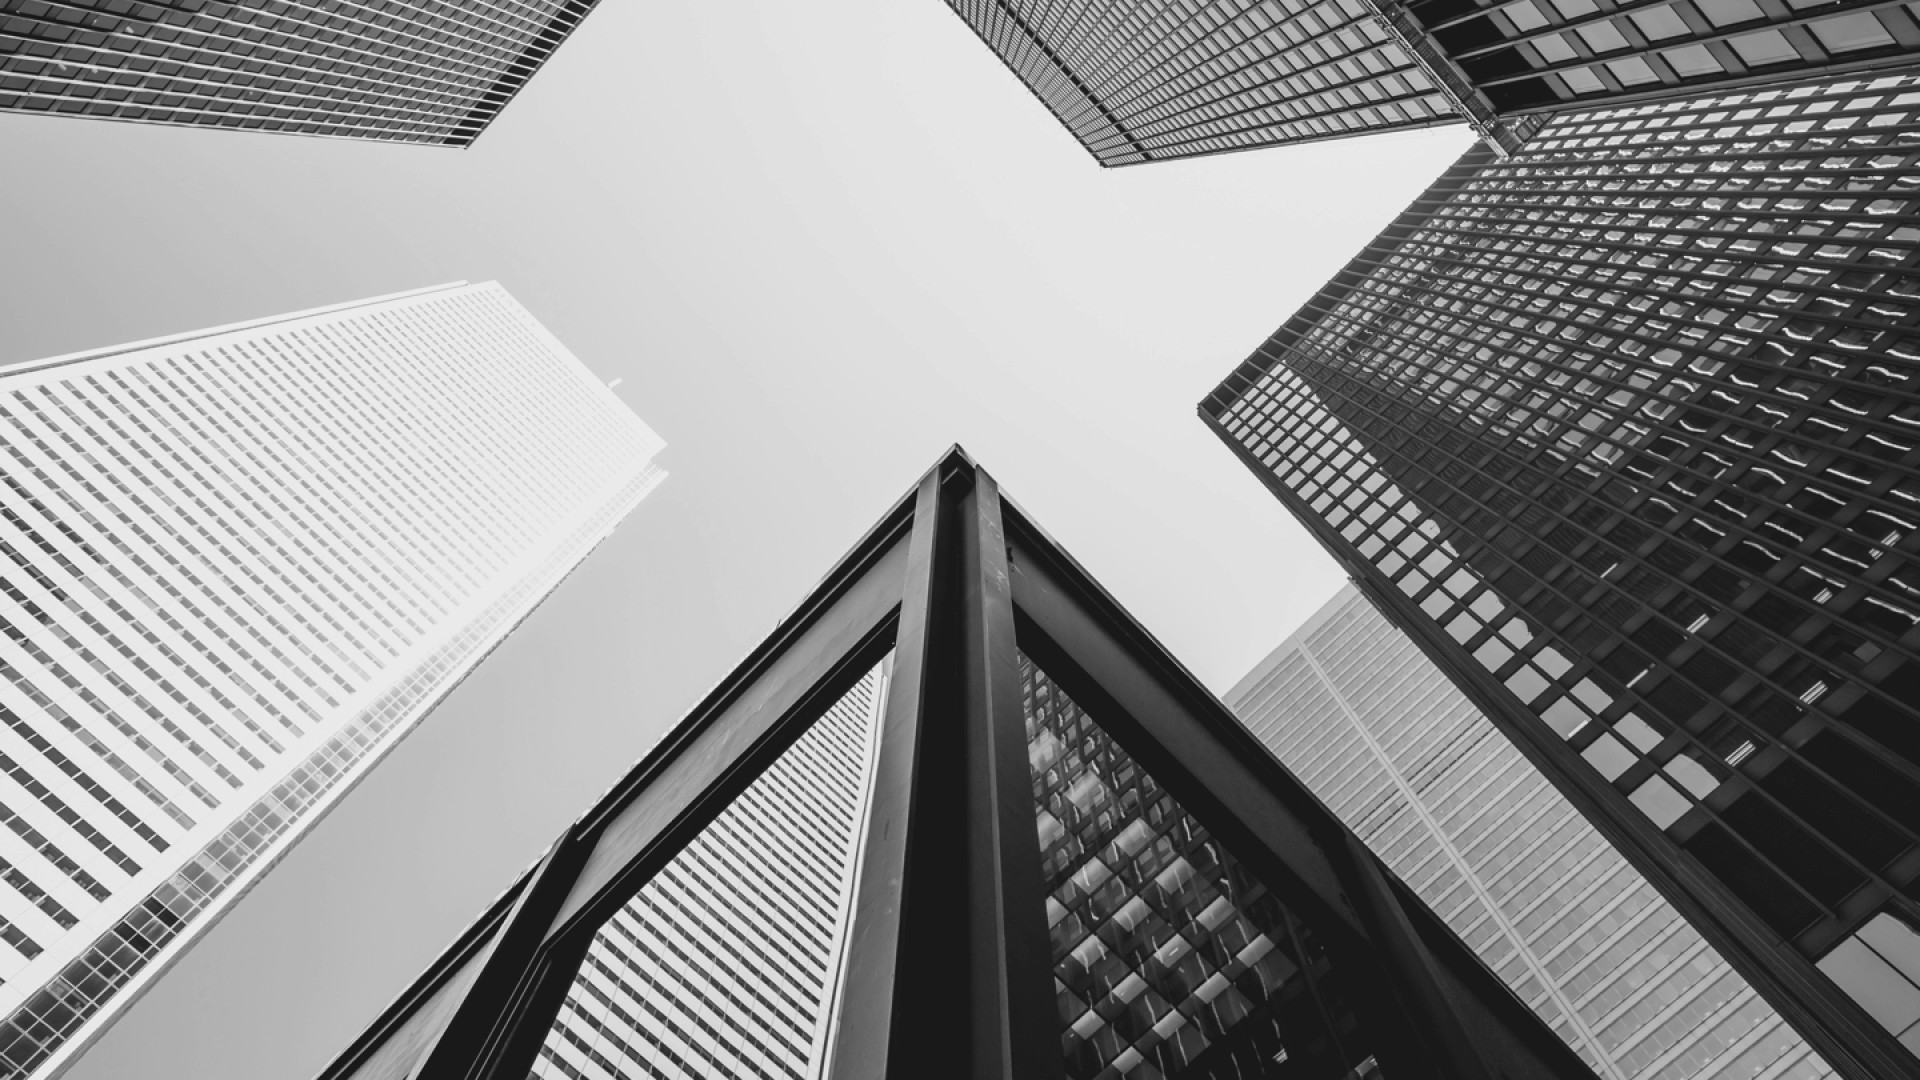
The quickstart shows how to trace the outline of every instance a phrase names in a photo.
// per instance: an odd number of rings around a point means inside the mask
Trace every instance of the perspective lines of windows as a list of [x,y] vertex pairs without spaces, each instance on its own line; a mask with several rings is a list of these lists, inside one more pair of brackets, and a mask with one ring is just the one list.
[[1118,165],[1450,121],[1456,112],[1422,68],[1361,0],[1222,0],[1201,4],[1162,0],[1117,5],[1089,0],[948,0],[950,5],[1104,165]]
[[658,439],[496,284],[443,288],[154,345],[26,365],[0,376],[0,808],[0,1076],[25,1075],[92,1036],[116,997],[192,936],[535,605],[659,480]]
[[0,0],[0,109],[139,121],[460,145],[470,143],[591,8],[588,0],[539,0],[505,5],[477,0],[245,0],[233,3],[198,0]]
[[1416,0],[1381,6],[1403,12],[1501,113],[1562,108],[1585,101],[1707,90],[1737,80],[1804,78],[1816,72],[1910,64],[1920,48],[1920,5],[1858,0],[1668,0],[1648,3],[1629,0]]
[[1355,588],[1349,586],[1225,697],[1250,728],[1442,917],[1600,1076],[1612,1080],[1684,1080],[1725,1076],[1826,1077],[1833,1072],[1808,1046],[1443,674]]
[[[1557,116],[1507,162],[1475,149],[1211,398],[1207,409],[1326,542],[1392,594],[1408,626],[1492,677],[1478,687],[1564,742],[1612,793],[1605,802],[1665,833],[1659,859],[1688,858],[1718,882],[1714,903],[1738,903],[1912,1048],[1920,1018],[1919,964],[1896,961],[1920,917],[1920,714],[1920,196],[1912,187],[1920,136],[1920,81],[1900,75]],[[1870,955],[1881,967],[1855,969],[1829,957]]]

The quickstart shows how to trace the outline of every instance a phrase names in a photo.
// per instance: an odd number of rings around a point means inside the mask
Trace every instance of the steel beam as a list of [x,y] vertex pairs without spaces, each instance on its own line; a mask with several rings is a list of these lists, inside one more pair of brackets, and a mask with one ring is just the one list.
[[327,1080],[523,1080],[597,929],[891,648],[893,655],[839,1000],[826,1050],[831,1080],[1056,1080],[1064,1074],[1018,660],[1024,648],[1336,951],[1336,962],[1380,987],[1360,1004],[1390,1076],[1474,1079],[1501,1075],[1590,1079],[1588,1070],[1224,710],[1043,534],[1002,499],[994,482],[955,447],[748,659],[556,845],[546,858],[322,1076]]
[[1023,647],[1112,737],[1328,942],[1337,964],[1379,990],[1352,1001],[1373,1032],[1375,1048],[1389,1076],[1451,1080],[1495,1080],[1506,1075],[1590,1079],[1592,1071],[1469,951],[1451,953],[1444,964],[1424,944],[1431,933],[1451,934],[1423,905],[1391,887],[1390,877],[1358,839],[1068,557],[1025,519],[1009,514],[1008,531],[1013,540],[1012,576]]

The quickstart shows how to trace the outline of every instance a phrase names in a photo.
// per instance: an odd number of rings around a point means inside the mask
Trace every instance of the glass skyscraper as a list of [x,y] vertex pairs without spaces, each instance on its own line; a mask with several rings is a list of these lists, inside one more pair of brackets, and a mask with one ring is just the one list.
[[456,0],[375,0],[367,5],[334,0],[299,5],[276,0],[0,0],[0,109],[54,115],[464,146],[471,143],[592,9],[589,0],[542,0],[507,5]]
[[946,0],[1104,166],[1117,166],[1464,120],[1502,152],[1517,149],[1549,113],[1568,108],[1691,94],[1877,68],[1905,68],[1920,58],[1920,6],[1855,0],[1658,0],[1122,0]]
[[1920,1074],[1920,730],[1920,313],[1919,78],[1900,75],[1557,116],[1509,161],[1474,148],[1202,403],[1202,416],[1377,601],[1840,1072],[1864,1078]]
[[449,286],[18,366],[0,376],[0,815],[0,1076],[58,1070],[203,931],[482,658],[664,477],[652,460],[662,442],[497,284]]
[[1356,588],[1346,588],[1228,692],[1225,700],[1289,768],[1333,809],[1606,1080],[1676,1080],[1764,1076],[1788,1080],[1832,1075],[1806,1045],[1441,673]]
[[1459,108],[1364,0],[1129,0],[1123,3],[1045,3],[1038,0],[946,0],[1102,164],[1116,166],[1457,121]]

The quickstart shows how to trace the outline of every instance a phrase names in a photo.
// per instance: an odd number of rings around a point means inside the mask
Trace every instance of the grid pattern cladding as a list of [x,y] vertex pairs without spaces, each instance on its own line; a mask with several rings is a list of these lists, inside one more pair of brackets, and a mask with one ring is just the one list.
[[808,1080],[821,1074],[865,813],[884,682],[877,668],[844,696],[598,932],[530,1072],[538,1080],[675,1080],[699,1076],[729,1080]]
[[1291,913],[1038,667],[1022,655],[1023,695],[1066,1074],[1071,1080],[1165,1080],[1281,1076],[1303,1080],[1363,1080],[1383,1074],[1348,1002],[1357,988],[1335,968],[1310,929]]
[[0,1076],[23,1076],[76,1051],[509,631],[663,475],[650,463],[660,441],[496,284],[438,289],[146,346],[30,365],[0,376],[0,782]]
[[1832,1073],[1806,1045],[1441,673],[1356,590],[1348,588],[1238,684],[1227,698],[1250,728],[1494,968],[1603,1078],[1626,1080],[1750,1077],[1807,1080]]
[[0,0],[0,109],[139,121],[458,145],[470,143],[592,8],[587,0],[146,0]]
[[1225,440],[1499,720],[1604,813],[1653,876],[1717,917],[1755,961],[1806,979],[1822,1006],[1865,1025],[1834,984],[1913,1049],[1920,1046],[1920,903],[1920,428],[1920,171],[1920,79],[1898,76],[1557,117],[1513,160],[1498,163],[1476,147],[1202,405]]
[[1115,166],[1458,120],[1454,108],[1408,51],[1360,0],[951,0],[951,5],[1104,165]]
[[1412,40],[1430,40],[1499,113],[1548,110],[1591,99],[1621,100],[1702,91],[1730,83],[1808,77],[1811,73],[1910,64],[1920,46],[1920,5],[1866,0],[1414,0],[1383,5]]

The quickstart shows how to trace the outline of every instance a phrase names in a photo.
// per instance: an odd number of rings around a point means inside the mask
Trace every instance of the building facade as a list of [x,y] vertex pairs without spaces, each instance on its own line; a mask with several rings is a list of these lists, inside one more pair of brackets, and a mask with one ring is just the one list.
[[1829,1068],[1431,663],[1351,585],[1245,676],[1224,698],[1255,734],[1417,892],[1601,1076],[1613,1080],[1687,1080],[1719,1077],[1812,1078],[1832,1075]]
[[1920,134],[1920,80],[1902,75],[1557,116],[1510,161],[1474,148],[1201,404],[1202,417],[1473,700],[1841,1073],[1857,1077],[1920,1076],[1920,844],[1920,402],[1915,327],[1920,218],[1910,165]]
[[1655,4],[1599,0],[1129,0],[1123,3],[947,0],[952,7],[1104,166],[1118,166],[1350,135],[1465,121],[1502,153],[1519,148],[1549,113],[1568,108],[1720,91],[1734,86],[1776,84],[1866,69],[1910,67],[1920,56],[1920,16],[1905,6],[1858,0],[1812,3],[1765,0],[1671,0]]
[[82,0],[6,0],[0,11],[0,109],[54,115],[461,146],[469,145],[591,10],[590,0],[543,0],[505,6],[456,0],[379,0],[366,6],[332,1],[303,6],[272,0],[161,0],[105,4]]
[[[863,1077],[1040,1079],[1267,1076],[1307,1080],[1493,1080],[1516,1076],[1585,1080],[1594,1074],[1237,723],[999,492],[992,479],[955,447],[870,531],[803,602],[322,1073],[323,1080],[671,1077]],[[853,714],[874,732],[862,809],[838,786],[859,778]],[[828,781],[804,767],[824,726],[843,762]],[[850,706],[882,663],[891,670],[874,712]],[[811,793],[788,803],[760,798],[762,786]],[[710,901],[692,921],[675,895]],[[731,949],[792,952],[756,963]],[[857,834],[850,880],[840,839]]]
[[811,1080],[823,1074],[830,1017],[837,997],[858,852],[863,835],[884,678],[877,668],[858,683],[598,931],[529,1073],[540,1080],[665,1080],[695,1076]]
[[1459,121],[1458,108],[1407,48],[1362,0],[1210,0],[1197,4],[1166,0],[1140,0],[1119,5],[1042,3],[1035,0],[947,0],[953,9],[1104,166],[1116,166]]
[[664,475],[652,462],[661,441],[498,285],[450,286],[14,367],[0,380],[0,807],[0,1076],[56,1073],[279,857],[558,583]]

